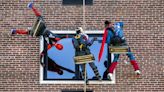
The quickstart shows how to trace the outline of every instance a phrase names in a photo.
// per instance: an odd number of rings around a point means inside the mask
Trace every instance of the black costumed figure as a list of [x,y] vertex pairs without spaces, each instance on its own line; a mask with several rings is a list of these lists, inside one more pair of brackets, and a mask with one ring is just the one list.
[[[79,56],[90,55],[91,53],[89,47],[90,46],[91,46],[96,39],[96,38],[91,39],[93,40],[89,40],[89,38],[87,34],[85,34],[82,28],[83,27],[78,27],[76,30],[76,35],[72,38],[72,42],[75,50],[75,56]],[[75,75],[77,79],[81,78],[80,76],[79,67],[81,67],[82,71],[82,78],[84,78],[85,74],[85,64],[75,64]],[[101,77],[97,68],[95,64],[93,63],[95,62],[90,62],[88,63],[94,72],[95,75],[97,79],[101,80]],[[88,82],[88,78],[85,79],[87,79],[86,82]],[[87,73],[86,76],[87,78]]]
[[[64,38],[65,38],[69,37],[67,35],[65,36],[59,36],[53,33],[48,30],[46,30],[46,25],[45,27],[41,27],[41,29],[40,29],[42,33],[39,34],[39,36],[43,36],[47,44],[47,50],[44,49],[41,53],[40,55],[40,59],[42,59],[42,58],[47,51],[51,49],[51,47],[55,46],[58,50],[62,50],[63,49],[63,45],[56,43],[60,40]],[[56,63],[55,62],[55,61],[48,57],[48,71],[50,71],[58,73],[60,75],[64,74],[63,73],[63,70],[67,71],[71,73],[75,73],[75,72],[71,70],[59,65]],[[12,29],[11,31],[11,35],[18,34],[31,35],[32,37],[33,33],[31,28],[26,29],[28,30],[18,29]],[[40,12],[34,7],[32,2],[31,1],[28,5],[29,8],[33,10],[34,13],[37,18],[37,21],[42,20],[44,24],[44,22],[43,17],[42,17]],[[40,62],[43,67],[46,66],[41,62]]]

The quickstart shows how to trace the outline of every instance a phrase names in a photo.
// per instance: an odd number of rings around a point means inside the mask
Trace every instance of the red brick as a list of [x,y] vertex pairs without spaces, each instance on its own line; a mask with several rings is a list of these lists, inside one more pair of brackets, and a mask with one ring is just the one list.
[[[123,63],[119,63],[116,74],[116,84],[90,85],[86,88],[92,89],[96,92],[164,92],[164,70],[163,66],[164,48],[163,43],[164,45],[164,16],[163,18],[164,12],[164,1],[162,0],[94,0],[93,6],[86,6],[86,28],[89,30],[102,30],[104,20],[121,21],[125,22],[125,34],[129,44],[132,48],[137,60],[141,68],[142,74],[139,78],[134,77],[134,72],[131,66],[127,66]],[[1,0],[0,3],[0,43],[0,92],[9,92],[13,91],[18,92],[41,92],[59,92],[63,89],[83,89],[83,85],[73,85],[69,84],[65,85],[53,85],[39,84],[39,38],[30,38],[32,37],[17,35],[19,36],[12,36],[7,35],[12,28],[17,28],[26,29],[31,26],[35,20],[35,16],[31,10],[27,9],[27,3],[32,0]],[[36,6],[42,13],[45,18],[47,25],[49,29],[58,30],[74,30],[78,26],[82,26],[82,6],[62,6],[62,0],[34,0]]]

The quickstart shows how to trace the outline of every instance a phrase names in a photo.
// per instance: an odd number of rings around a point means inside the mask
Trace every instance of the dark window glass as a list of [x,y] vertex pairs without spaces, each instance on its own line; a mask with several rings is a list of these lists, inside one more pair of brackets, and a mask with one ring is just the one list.
[[[63,0],[63,5],[83,5],[83,0]],[[93,5],[93,0],[85,0],[85,4],[88,5]]]
[[[85,92],[83,90],[75,91],[73,90],[69,91],[71,90],[68,91],[66,90],[61,92]],[[92,91],[85,91],[88,92],[94,92]]]

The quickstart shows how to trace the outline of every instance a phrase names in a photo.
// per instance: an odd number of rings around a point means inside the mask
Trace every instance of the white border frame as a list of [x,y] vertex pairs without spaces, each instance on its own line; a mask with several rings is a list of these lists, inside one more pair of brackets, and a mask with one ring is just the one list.
[[[39,78],[40,84],[84,84],[84,81],[82,80],[44,80],[43,77],[43,68],[41,64],[40,67],[40,77]],[[112,77],[112,81],[104,80],[89,80],[89,82],[87,83],[92,84],[114,84],[117,82],[115,80],[116,76],[115,78],[116,74],[114,70],[114,73]],[[71,30],[52,30],[50,31],[56,34],[75,34],[75,31]],[[95,31],[91,30],[86,30],[85,33],[88,34],[103,34],[103,30],[99,30]],[[40,40],[40,54],[43,49],[43,38],[41,35]],[[112,56],[112,61],[113,59],[113,54]],[[43,60],[42,61],[43,63]]]

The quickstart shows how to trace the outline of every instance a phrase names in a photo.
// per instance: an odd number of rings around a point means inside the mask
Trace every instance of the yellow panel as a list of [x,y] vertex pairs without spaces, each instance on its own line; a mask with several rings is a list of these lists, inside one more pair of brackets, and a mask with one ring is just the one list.
[[129,49],[129,47],[127,46],[115,46],[117,47],[113,46],[109,46],[109,52],[112,53],[119,53],[117,54],[122,53],[128,53]]
[[92,62],[95,60],[94,56],[91,54],[89,55],[78,56],[74,57],[74,60],[76,64],[82,64]]

